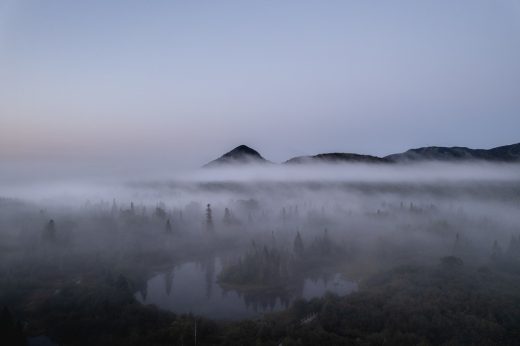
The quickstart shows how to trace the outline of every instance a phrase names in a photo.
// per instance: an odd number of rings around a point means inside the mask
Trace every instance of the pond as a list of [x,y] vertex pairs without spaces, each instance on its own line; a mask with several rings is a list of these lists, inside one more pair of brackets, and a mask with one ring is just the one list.
[[358,286],[356,282],[348,280],[338,273],[332,273],[316,278],[307,278],[289,289],[248,293],[243,293],[230,289],[224,289],[217,283],[217,276],[222,268],[219,258],[202,262],[188,262],[156,275],[149,279],[145,287],[136,294],[136,299],[144,304],[153,304],[161,308],[177,313],[191,313],[214,319],[238,319],[258,317],[265,313],[279,311],[287,308],[296,299],[301,298],[308,299],[321,296],[328,292],[343,295],[357,290]]

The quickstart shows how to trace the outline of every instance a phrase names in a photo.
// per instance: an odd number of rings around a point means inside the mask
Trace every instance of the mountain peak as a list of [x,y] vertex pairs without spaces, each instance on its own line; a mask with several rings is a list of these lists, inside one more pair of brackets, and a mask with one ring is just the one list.
[[243,157],[254,157],[261,158],[263,159],[261,155],[255,150],[245,145],[240,145],[226,153],[221,157],[224,157],[235,158],[235,159]]
[[261,156],[259,152],[245,145],[240,145],[226,153],[217,159],[210,162],[203,167],[210,167],[223,164],[234,164],[238,163],[242,164],[247,163],[268,163],[268,161]]

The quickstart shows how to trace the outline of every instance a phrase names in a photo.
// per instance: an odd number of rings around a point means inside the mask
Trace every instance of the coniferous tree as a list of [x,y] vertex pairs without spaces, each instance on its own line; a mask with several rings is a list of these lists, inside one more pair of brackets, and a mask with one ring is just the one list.
[[507,252],[509,256],[516,257],[520,256],[520,236],[515,236],[513,235],[510,240],[510,241]]
[[56,239],[56,232],[55,223],[53,219],[51,219],[46,225],[43,232],[43,238],[45,241],[54,242]]
[[326,255],[330,255],[330,253],[332,249],[332,245],[331,241],[329,237],[328,230],[326,227],[324,230],[322,242],[322,250]]
[[206,228],[208,232],[212,232],[214,231],[214,227],[212,215],[211,205],[209,204],[207,204],[206,211]]
[[223,220],[224,224],[229,225],[233,224],[232,223],[232,218],[230,210],[226,207],[225,209],[224,216]]
[[116,201],[117,200],[113,199],[112,207],[111,208],[111,212],[112,216],[116,215],[118,210],[117,207]]
[[303,256],[304,250],[304,246],[302,238],[299,232],[298,231],[294,241],[293,248],[294,253],[299,256]]
[[167,219],[165,226],[165,232],[168,234],[172,234],[172,228],[170,220],[171,219]]
[[167,216],[167,214],[165,210],[162,206],[157,206],[155,209],[155,216],[161,219],[165,219]]
[[454,244],[452,254],[455,255],[458,251],[460,247],[460,237],[458,232],[457,231]]
[[494,260],[499,260],[502,256],[502,249],[498,243],[498,242],[496,239],[493,244],[492,252],[491,257]]

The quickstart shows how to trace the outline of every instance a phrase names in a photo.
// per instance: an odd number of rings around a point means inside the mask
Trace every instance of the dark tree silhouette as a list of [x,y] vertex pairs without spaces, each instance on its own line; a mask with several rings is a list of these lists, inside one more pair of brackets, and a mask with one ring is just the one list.
[[304,253],[304,246],[302,238],[299,232],[298,231],[294,240],[293,250],[295,254],[301,257]]
[[53,219],[51,219],[46,225],[43,232],[43,240],[47,241],[52,242],[56,240],[56,232],[55,223]]
[[453,247],[452,254],[454,255],[458,252],[460,245],[460,237],[458,231],[456,234],[455,241]]
[[113,216],[117,214],[118,210],[117,204],[115,199],[113,199],[113,201],[111,209],[111,213]]
[[508,248],[507,252],[509,256],[516,257],[520,256],[520,235],[518,236],[514,236],[514,234],[511,238]]
[[160,206],[157,206],[155,209],[155,216],[161,219],[165,219],[167,216],[167,214],[164,208]]
[[212,232],[214,231],[214,227],[212,215],[211,205],[209,204],[207,204],[206,211],[206,228],[208,232]]
[[4,345],[26,345],[26,339],[24,335],[22,326],[19,321],[16,321],[13,317],[9,309],[4,306],[0,315],[0,343]]
[[170,220],[171,219],[167,219],[165,226],[165,232],[168,234],[172,234],[172,228]]
[[230,208],[225,208],[224,216],[223,220],[224,224],[229,225],[233,224],[232,223],[232,218],[231,213],[229,209]]
[[495,240],[493,244],[492,252],[491,257],[494,260],[499,260],[502,256],[503,251],[497,240]]

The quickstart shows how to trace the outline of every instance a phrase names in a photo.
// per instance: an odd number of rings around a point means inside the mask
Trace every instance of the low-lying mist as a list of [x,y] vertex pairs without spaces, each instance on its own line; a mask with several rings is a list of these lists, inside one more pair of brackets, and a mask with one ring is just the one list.
[[352,164],[310,165],[250,165],[172,172],[168,179],[164,172],[120,179],[115,175],[68,176],[50,177],[35,172],[32,178],[27,174],[17,180],[15,176],[4,174],[0,182],[2,234],[24,238],[27,234],[40,232],[44,222],[53,219],[60,230],[78,247],[84,246],[86,238],[95,243],[97,238],[85,223],[93,223],[92,216],[112,218],[111,223],[96,228],[124,227],[125,219],[132,212],[141,225],[140,236],[152,239],[163,235],[153,227],[160,229],[167,220],[184,236],[205,234],[207,207],[210,203],[215,235],[246,239],[268,235],[301,233],[310,238],[326,229],[333,235],[352,244],[359,244],[382,237],[391,242],[417,241],[426,243],[429,252],[436,248],[445,252],[447,244],[453,243],[457,233],[481,248],[490,247],[490,242],[497,240],[504,242],[519,229],[520,221],[520,165],[508,164],[471,163],[467,164],[428,163],[404,165]]

